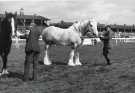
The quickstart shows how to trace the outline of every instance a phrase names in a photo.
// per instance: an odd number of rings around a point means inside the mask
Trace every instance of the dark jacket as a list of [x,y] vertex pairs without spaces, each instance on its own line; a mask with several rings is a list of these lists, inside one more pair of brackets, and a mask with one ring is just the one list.
[[111,41],[113,33],[112,30],[107,30],[109,31],[103,31],[102,37],[99,38],[103,41],[103,43],[105,48],[111,48],[110,39]]
[[39,40],[40,32],[38,28],[36,27],[38,26],[33,26],[30,30],[30,31],[29,35],[26,41],[25,53],[26,52],[40,52]]

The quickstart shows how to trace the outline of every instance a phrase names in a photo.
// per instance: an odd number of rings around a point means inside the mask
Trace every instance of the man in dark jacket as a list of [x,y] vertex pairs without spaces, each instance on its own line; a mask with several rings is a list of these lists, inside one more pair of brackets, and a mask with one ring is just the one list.
[[108,65],[112,64],[110,62],[109,56],[108,58],[109,51],[111,48],[110,40],[112,39],[112,33],[113,33],[110,26],[108,24],[105,28],[105,31],[104,29],[102,36],[101,34],[100,38],[103,43],[103,56],[104,56],[106,60]]
[[39,41],[37,40],[39,40],[40,32],[39,30],[34,23],[31,23],[30,32],[28,37],[26,41],[25,53],[26,53],[25,61],[24,68],[24,80],[27,81],[29,80],[30,74],[30,64],[33,63],[33,78],[31,79],[37,80],[37,76],[38,70],[37,71],[38,62],[38,58],[40,51]]

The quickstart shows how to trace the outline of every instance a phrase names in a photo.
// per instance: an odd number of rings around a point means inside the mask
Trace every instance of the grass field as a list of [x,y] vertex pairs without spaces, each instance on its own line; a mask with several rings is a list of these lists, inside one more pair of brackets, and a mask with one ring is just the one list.
[[[23,76],[24,60],[25,56],[24,51],[24,46],[23,46],[19,49],[17,49],[13,47],[8,60],[8,68],[11,74],[7,77],[1,77],[0,80],[0,93],[135,93],[135,43],[131,44],[118,44],[117,47],[114,43],[110,56],[112,64],[112,65],[109,66],[105,65],[106,63],[102,55],[102,45],[100,44],[93,46],[84,46],[79,49],[80,55],[80,59],[84,66],[80,66],[72,67],[66,65],[68,60],[69,50],[71,50],[67,47],[63,47],[59,46],[55,47],[51,47],[50,52],[51,60],[53,61],[53,65],[49,66],[47,66],[39,64],[39,74],[38,81],[35,81],[23,82]],[[0,66],[2,66],[2,62],[0,62]]]

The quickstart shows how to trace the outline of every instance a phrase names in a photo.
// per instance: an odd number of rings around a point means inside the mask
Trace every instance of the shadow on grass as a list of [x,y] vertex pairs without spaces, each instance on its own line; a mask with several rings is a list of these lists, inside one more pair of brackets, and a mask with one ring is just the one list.
[[68,64],[63,62],[57,61],[52,62],[53,65],[66,65]]
[[[54,61],[53,60],[52,65],[67,65],[67,63],[65,63],[58,61]],[[39,61],[40,66],[41,65],[44,65],[44,62],[43,61]]]
[[37,62],[41,65],[44,65],[44,62],[42,61]]
[[17,78],[23,80],[24,79],[24,75],[21,73],[14,72],[10,72],[9,75],[6,75],[10,78]]
[[94,63],[93,66],[109,66],[111,65],[107,65],[106,63]]

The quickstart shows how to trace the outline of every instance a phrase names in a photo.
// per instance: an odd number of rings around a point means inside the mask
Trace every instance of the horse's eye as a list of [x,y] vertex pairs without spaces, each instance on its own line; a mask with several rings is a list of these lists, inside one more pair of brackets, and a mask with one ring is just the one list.
[[90,26],[91,27],[92,27],[91,23]]

